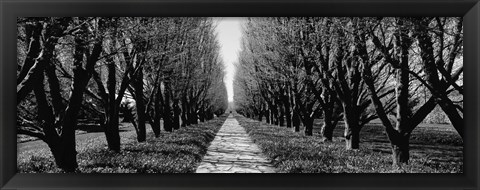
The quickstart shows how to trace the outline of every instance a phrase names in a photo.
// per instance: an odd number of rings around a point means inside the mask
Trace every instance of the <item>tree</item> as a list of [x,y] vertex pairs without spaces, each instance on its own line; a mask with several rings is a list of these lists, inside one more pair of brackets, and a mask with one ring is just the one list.
[[[420,57],[424,60],[429,57],[424,54],[416,55],[412,49],[422,50],[429,43],[422,40],[418,40],[418,45],[414,44],[415,35],[421,36],[412,31],[412,24],[419,20],[407,18],[384,18],[373,22],[365,21],[362,22],[362,28],[366,28],[371,38],[370,46],[374,45],[379,53],[380,59],[383,60],[380,64],[379,68],[392,68],[396,71],[395,85],[395,96],[396,112],[394,124],[387,117],[385,104],[381,101],[376,90],[378,85],[373,80],[372,73],[375,63],[372,59],[368,57],[367,47],[369,42],[365,37],[365,30],[359,29],[357,35],[357,47],[365,65],[363,77],[367,84],[371,93],[371,99],[375,106],[376,111],[384,126],[388,137],[391,143],[393,160],[394,165],[398,166],[408,163],[409,157],[409,139],[412,131],[432,111],[436,104],[435,100],[435,96],[425,97],[424,104],[420,104],[415,98],[410,98],[414,91],[423,86],[428,88],[426,80],[421,77],[415,69],[415,65],[421,65],[420,71],[428,71],[425,67],[432,63],[428,63],[424,61],[419,64],[416,60]],[[412,77],[421,83],[415,87],[412,79]],[[460,39],[457,33],[453,43],[456,44]],[[443,91],[449,87],[439,86],[438,91]],[[452,52],[458,51],[457,46],[453,45]],[[432,75],[425,74],[427,78]],[[454,53],[450,55],[456,56]],[[442,20],[438,17],[437,20]],[[442,84],[447,86],[447,83]]]
[[[463,95],[463,84],[457,84],[463,72],[463,65],[455,64],[461,54],[463,39],[463,27],[461,18],[437,18],[423,18],[413,19],[414,31],[414,35],[418,42],[420,50],[420,54],[425,75],[425,79],[419,79],[430,91],[432,96],[445,113],[446,113],[452,124],[462,138],[464,137],[464,131],[463,108],[460,104],[456,104],[450,99],[449,94],[454,91]],[[429,28],[432,22],[436,24],[433,28]],[[435,47],[435,41],[439,44]]]
[[[47,143],[50,148],[55,159],[56,164],[62,169],[68,172],[74,172],[78,165],[76,159],[76,153],[75,131],[77,123],[77,117],[81,107],[85,90],[95,65],[99,59],[102,51],[102,44],[103,40],[98,30],[92,29],[102,27],[104,23],[101,19],[45,18],[36,18],[34,19],[27,19],[27,27],[33,27],[30,34],[31,38],[29,52],[22,67],[20,74],[17,78],[18,83],[17,88],[17,105],[33,90],[35,97],[40,123],[40,127],[36,126],[22,127],[18,128],[19,134],[25,134],[37,137]],[[73,74],[73,81],[68,103],[65,107],[60,96],[60,89],[57,76],[51,70],[47,71],[46,67],[54,67],[53,63],[55,48],[60,39],[72,42],[73,58],[72,70]],[[48,99],[44,84],[45,76],[49,78],[48,83],[51,96],[51,100]],[[31,64],[34,55],[37,55],[33,64]]]
[[[69,173],[77,168],[75,134],[79,117],[86,121],[95,120],[105,131],[108,148],[116,152],[120,151],[119,119],[121,111],[128,111],[124,115],[130,115],[134,118],[130,121],[135,126],[138,142],[146,141],[146,122],[149,121],[156,136],[160,135],[160,119],[164,119],[164,129],[171,131],[179,128],[180,108],[180,97],[189,97],[189,118],[198,118],[202,121],[213,118],[213,113],[224,111],[226,106],[222,103],[226,97],[226,93],[214,93],[218,89],[222,89],[222,66],[218,58],[218,43],[213,32],[214,26],[211,18],[115,18],[23,18],[19,20],[19,51],[17,83],[18,130],[20,134],[24,134],[40,138],[48,144],[58,166]],[[38,117],[26,111],[37,107]],[[182,79],[185,67],[189,69],[189,77]]]

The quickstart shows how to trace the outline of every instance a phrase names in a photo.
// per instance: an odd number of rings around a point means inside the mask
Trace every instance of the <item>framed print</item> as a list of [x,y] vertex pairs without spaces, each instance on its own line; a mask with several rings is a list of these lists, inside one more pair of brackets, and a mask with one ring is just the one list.
[[[148,189],[380,189],[478,189],[479,155],[478,89],[479,85],[480,5],[478,0],[454,1],[449,0],[389,1],[268,0],[250,1],[220,0],[70,1],[5,1],[0,2],[1,51],[0,120],[0,188],[5,189]],[[13,94],[15,80],[17,93]]]

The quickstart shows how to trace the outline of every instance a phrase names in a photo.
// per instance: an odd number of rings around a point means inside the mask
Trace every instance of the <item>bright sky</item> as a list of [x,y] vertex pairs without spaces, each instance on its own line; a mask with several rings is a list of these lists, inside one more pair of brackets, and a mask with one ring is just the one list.
[[233,103],[233,98],[234,94],[233,89],[233,81],[235,73],[235,68],[234,63],[238,61],[238,54],[241,48],[241,42],[242,28],[241,26],[242,18],[230,17],[217,17],[213,20],[218,23],[216,29],[217,35],[221,48],[220,52],[223,59],[226,69],[226,74],[224,80],[227,89],[228,97],[228,101]]

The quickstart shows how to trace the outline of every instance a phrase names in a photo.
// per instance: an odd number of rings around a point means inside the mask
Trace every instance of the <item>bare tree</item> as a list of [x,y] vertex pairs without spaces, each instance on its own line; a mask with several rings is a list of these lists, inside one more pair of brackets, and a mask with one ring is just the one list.
[[[98,30],[92,29],[102,27],[103,23],[102,19],[92,19],[50,18],[46,19],[41,18],[31,19],[31,23],[34,28],[31,34],[30,46],[28,55],[37,55],[34,64],[30,64],[32,57],[27,57],[24,64],[17,81],[21,81],[17,86],[17,104],[24,100],[24,99],[33,89],[35,96],[41,126],[31,126],[28,128],[19,127],[18,130],[19,134],[25,134],[37,137],[41,139],[48,144],[55,159],[56,164],[62,169],[68,172],[74,171],[77,167],[75,133],[77,122],[77,117],[81,107],[84,93],[92,72],[96,63],[99,59],[102,51],[102,44],[103,40]],[[68,38],[73,41],[73,81],[68,103],[65,107],[62,101],[63,100],[59,99],[60,89],[58,81],[51,71],[46,71],[46,67],[52,67],[54,56],[55,46],[60,38],[64,39]],[[44,83],[46,73],[49,78],[48,82],[52,100],[48,99]],[[24,70],[28,70],[27,74],[22,74]]]

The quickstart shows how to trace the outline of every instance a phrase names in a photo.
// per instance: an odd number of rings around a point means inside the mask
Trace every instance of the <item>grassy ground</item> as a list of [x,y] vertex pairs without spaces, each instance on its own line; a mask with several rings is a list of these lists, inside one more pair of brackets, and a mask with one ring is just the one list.
[[[190,173],[194,172],[197,166],[201,161],[211,141],[226,119],[226,115],[206,122],[180,129],[171,133],[162,131],[160,137],[155,138],[151,130],[147,130],[147,142],[140,143],[136,142],[136,136],[135,131],[130,131],[121,133],[122,145],[122,152],[116,153],[108,150],[104,136],[98,136],[81,141],[77,141],[77,158],[79,165],[77,172],[86,173]],[[56,167],[49,149],[45,147],[19,152],[17,159],[18,172],[23,173],[58,173],[62,171]],[[40,141],[36,142],[45,144]],[[148,125],[146,129],[150,129]]]
[[461,139],[449,125],[421,125],[413,131],[411,139],[410,163],[401,169],[393,169],[390,146],[387,138],[383,131],[383,127],[379,124],[370,124],[364,127],[361,132],[361,142],[359,150],[345,150],[345,143],[343,137],[343,123],[339,124],[335,130],[333,142],[323,142],[320,136],[320,120],[315,121],[314,136],[304,136],[302,132],[296,133],[285,127],[279,127],[252,120],[241,116],[236,116],[237,120],[247,131],[251,137],[263,150],[280,172],[287,173],[397,173],[401,172],[412,173],[463,173],[463,144]]

